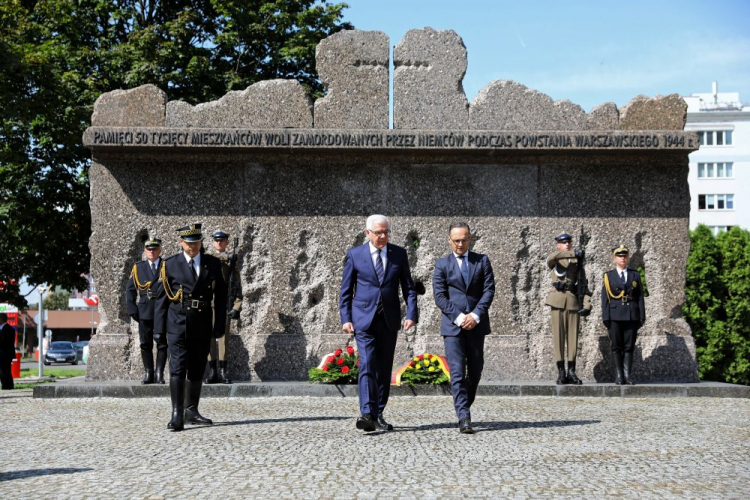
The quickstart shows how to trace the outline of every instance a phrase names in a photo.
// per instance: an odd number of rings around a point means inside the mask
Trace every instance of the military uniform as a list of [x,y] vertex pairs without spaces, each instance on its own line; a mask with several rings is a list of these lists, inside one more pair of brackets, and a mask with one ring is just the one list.
[[[602,311],[602,320],[609,333],[613,358],[616,371],[615,378],[615,383],[619,385],[623,383],[634,385],[632,378],[632,365],[633,353],[637,337],[637,331],[646,321],[645,303],[643,293],[643,286],[640,274],[637,270],[627,267],[625,271],[625,282],[620,275],[621,271],[617,268],[604,273],[601,293]],[[628,249],[622,245],[612,251],[616,255],[628,254]]]
[[[227,360],[226,356],[231,324],[230,319],[238,319],[242,306],[242,297],[238,295],[233,298],[233,305],[226,322],[225,335],[211,342],[210,351],[208,359],[209,367],[209,371],[204,383],[211,384],[220,382],[226,384],[230,384],[233,382],[228,378]],[[227,252],[219,252],[214,249],[208,249],[207,253],[216,257],[221,261],[222,267],[222,271],[225,281],[229,284],[229,276],[231,264],[229,256]],[[222,231],[216,231],[212,236],[215,240],[220,239],[227,239],[230,235]],[[239,268],[235,265],[234,274],[234,283],[240,284]]]
[[[551,288],[544,303],[551,307],[551,324],[555,359],[558,370],[558,384],[572,383],[581,384],[575,372],[580,315],[587,315],[591,308],[591,303],[589,294],[584,295],[584,305],[580,307],[577,295],[578,261],[573,251],[565,250],[558,250],[550,254],[547,258],[546,263],[550,273]],[[558,243],[570,242],[571,236],[564,233],[555,238]],[[568,365],[568,372],[566,376],[564,364],[567,359]]]
[[[139,262],[133,265],[125,290],[126,294],[126,306],[128,315],[138,322],[140,347],[141,355],[145,373],[142,383],[147,384],[155,383],[164,384],[164,371],[167,359],[167,340],[165,335],[154,333],[154,307],[158,288],[162,286],[159,280],[160,269],[163,261],[158,257],[153,263],[147,260]],[[144,245],[146,249],[161,248],[161,240],[150,236]],[[155,342],[157,349],[156,363],[154,365],[153,348]]]
[[[182,430],[184,423],[211,424],[211,420],[201,416],[197,411],[211,338],[224,335],[226,320],[226,287],[219,259],[205,253],[201,250],[192,260],[186,251],[164,260],[161,276],[163,286],[159,288],[156,300],[155,333],[166,333],[170,359],[170,390],[172,401],[172,418],[167,427],[176,431]],[[194,243],[202,241],[201,224],[196,224],[178,229],[181,239],[185,242]],[[214,317],[214,311],[221,312]]]

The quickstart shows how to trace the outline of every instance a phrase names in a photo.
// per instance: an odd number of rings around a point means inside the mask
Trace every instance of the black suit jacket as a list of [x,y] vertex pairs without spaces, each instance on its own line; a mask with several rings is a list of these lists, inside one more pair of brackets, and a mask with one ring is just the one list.
[[[220,260],[203,252],[201,256],[200,273],[196,282],[194,279],[188,264],[182,252],[163,261],[163,275],[166,280],[166,284],[175,295],[182,286],[182,301],[169,300],[163,283],[157,290],[154,321],[154,334],[166,333],[183,334],[189,337],[200,336],[213,336],[218,337],[224,334],[226,321],[226,284],[224,279]],[[214,320],[214,308],[217,312]]]
[[485,335],[491,333],[488,310],[493,300],[495,292],[495,283],[493,269],[487,256],[469,251],[467,255],[469,280],[469,286],[466,285],[453,252],[443,257],[436,262],[433,278],[433,291],[436,304],[442,313],[441,330],[441,336],[457,336],[462,329],[454,323],[460,314],[474,312],[481,320],[475,329],[476,333]]
[[15,359],[15,335],[16,329],[7,323],[5,323],[0,331],[0,358],[6,361]]
[[608,279],[611,292],[616,296],[622,292],[630,298],[627,301],[622,298],[617,299],[609,297],[605,285],[603,284],[601,293],[602,313],[602,318],[603,322],[614,321],[636,321],[642,324],[646,321],[645,307],[642,283],[639,272],[628,267],[627,272],[627,282],[624,287],[616,269],[608,271],[605,275]]
[[149,261],[143,261],[139,262],[135,265],[139,283],[144,286],[147,282],[151,282],[149,288],[138,293],[135,283],[135,278],[132,274],[126,285],[126,306],[128,315],[137,320],[154,320],[154,312],[155,300],[158,290],[162,285],[159,281],[160,269],[164,262],[162,258],[155,274],[153,276]]

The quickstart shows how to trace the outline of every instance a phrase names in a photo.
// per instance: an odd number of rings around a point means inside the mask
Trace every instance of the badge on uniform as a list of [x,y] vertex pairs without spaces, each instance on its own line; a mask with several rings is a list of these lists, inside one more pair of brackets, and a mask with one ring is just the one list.
[[635,281],[633,281],[631,286],[634,288],[637,288],[637,282]]

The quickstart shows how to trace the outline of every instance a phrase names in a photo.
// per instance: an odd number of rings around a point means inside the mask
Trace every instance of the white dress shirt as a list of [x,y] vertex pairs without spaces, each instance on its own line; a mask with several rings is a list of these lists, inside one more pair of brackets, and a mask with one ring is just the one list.
[[[369,249],[371,254],[371,258],[374,266],[376,266],[376,260],[378,256],[378,248],[373,245],[371,241],[368,241]],[[387,255],[387,246],[382,249],[380,255],[383,266],[383,270],[385,271],[387,264],[388,260]]]
[[201,254],[199,253],[194,257],[190,257],[187,253],[183,252],[184,257],[188,263],[189,265],[191,258],[194,262],[194,268],[196,272],[196,276],[199,277],[200,275],[200,270]]

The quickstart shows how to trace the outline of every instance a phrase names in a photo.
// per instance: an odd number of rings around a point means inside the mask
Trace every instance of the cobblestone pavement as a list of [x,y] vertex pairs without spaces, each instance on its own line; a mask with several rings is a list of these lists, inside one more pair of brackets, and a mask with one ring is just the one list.
[[168,399],[31,399],[29,390],[0,393],[0,498],[260,498],[390,498],[483,497],[506,498],[747,498],[750,487],[750,399],[689,398],[639,399],[614,398],[478,397],[474,409],[475,435],[460,435],[457,430],[451,400],[447,397],[392,397],[385,417],[396,426],[395,432],[364,434],[354,428],[357,399],[291,397],[206,399],[200,403],[202,413],[217,422],[213,427],[191,427],[179,434],[165,430],[171,407]]

